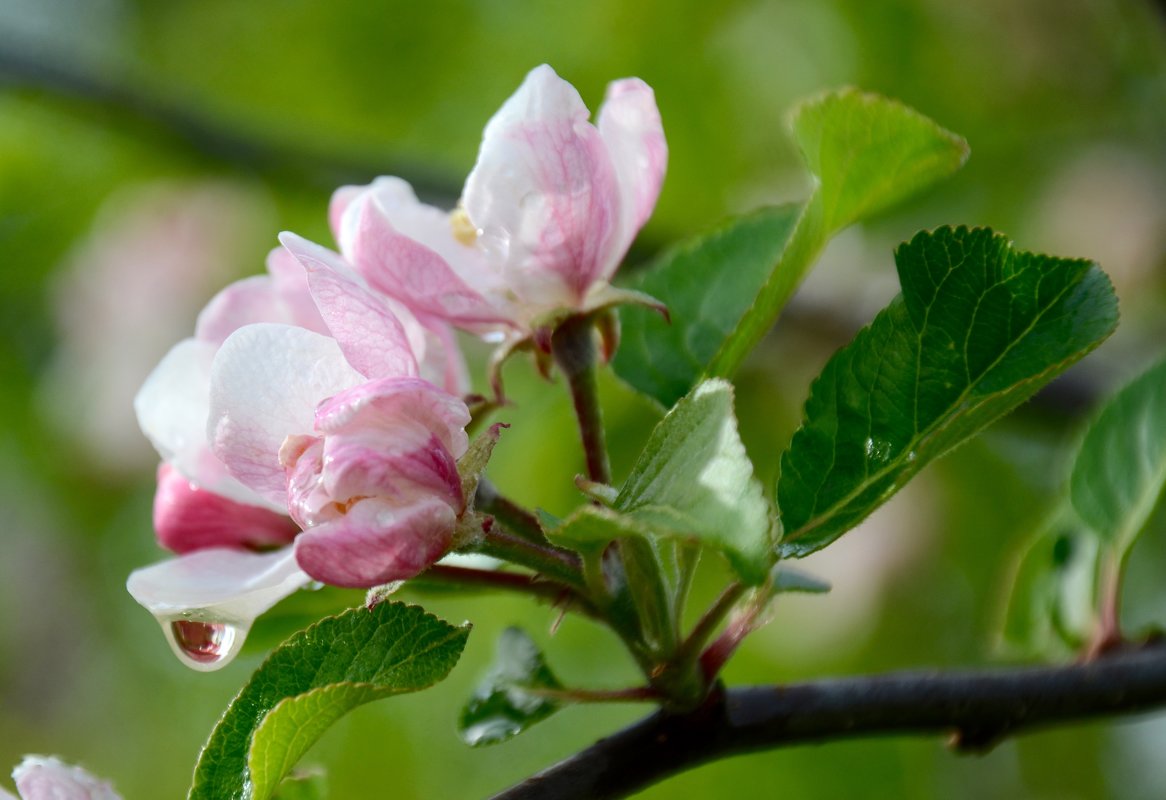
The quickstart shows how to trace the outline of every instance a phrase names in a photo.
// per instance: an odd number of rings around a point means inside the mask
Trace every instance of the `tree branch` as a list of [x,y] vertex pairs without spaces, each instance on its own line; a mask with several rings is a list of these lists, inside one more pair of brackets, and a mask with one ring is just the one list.
[[1166,645],[1157,643],[1137,649],[1120,650],[1092,662],[1058,666],[931,672],[910,672],[819,681],[795,685],[734,688],[714,694],[700,709],[685,715],[654,714],[498,795],[493,800],[583,799],[622,798],[669,776],[713,760],[784,746],[890,734],[949,735],[954,748],[964,751],[984,751],[1005,737],[1035,728],[1091,718],[1134,713],[1166,705]]

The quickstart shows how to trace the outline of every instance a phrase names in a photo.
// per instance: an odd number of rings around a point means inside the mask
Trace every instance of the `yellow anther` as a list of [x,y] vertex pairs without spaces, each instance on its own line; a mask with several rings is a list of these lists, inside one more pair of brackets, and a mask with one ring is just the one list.
[[459,205],[450,215],[450,222],[454,238],[465,246],[473,246],[478,238],[479,232],[470,219],[468,214],[463,206]]

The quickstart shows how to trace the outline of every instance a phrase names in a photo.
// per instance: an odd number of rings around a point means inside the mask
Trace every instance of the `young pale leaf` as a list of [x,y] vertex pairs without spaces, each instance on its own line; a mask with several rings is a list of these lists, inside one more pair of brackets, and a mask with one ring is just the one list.
[[1087,639],[1095,625],[1098,547],[1095,538],[1079,533],[1079,522],[1067,520],[1068,515],[1059,515],[1026,543],[1014,566],[1001,628],[1001,644],[1008,650],[1028,655],[1063,656],[1078,650]]
[[1166,479],[1166,365],[1166,360],[1148,370],[1116,394],[1107,404],[1085,435],[1074,465],[1070,482],[1070,496],[1073,507],[1094,533],[1114,549],[1118,558],[1123,558],[1145,526],[1161,496]]
[[828,363],[813,385],[802,424],[782,458],[777,497],[786,534],[781,546],[782,555],[800,557],[823,547],[866,517],[925,465],[1015,407],[1106,338],[1117,324],[1117,301],[1107,277],[1090,261],[1060,259],[1014,250],[1006,238],[986,229],[945,228],[919,234],[895,252],[902,293]]
[[232,702],[211,735],[197,763],[189,800],[267,800],[297,760],[332,722],[356,706],[372,700],[426,688],[443,679],[457,662],[468,636],[469,626],[454,627],[415,606],[384,602],[370,610],[361,607],[324,620],[293,636],[270,655]]
[[614,508],[651,528],[694,539],[723,551],[738,574],[749,584],[762,583],[773,560],[770,509],[739,436],[733,408],[733,387],[724,380],[704,381],[673,407],[653,431],[614,503]]
[[755,300],[723,343],[705,374],[729,377],[771,326],[831,236],[852,223],[887,208],[957,170],[968,159],[967,142],[907,106],[884,97],[848,88],[819,96],[796,107],[791,119],[794,136],[816,185],[781,256]]
[[631,282],[631,287],[664,301],[670,310],[670,323],[652,310],[634,305],[621,308],[621,343],[613,363],[614,370],[627,384],[669,408],[694,387],[728,335],[733,331],[758,294],[779,259],[800,212],[800,206],[788,205],[763,209],[732,220],[712,232],[695,238],[665,253]]
[[324,800],[327,796],[327,782],[326,777],[320,769],[310,769],[292,773],[281,782],[276,792],[273,796],[273,800]]
[[548,717],[561,707],[561,702],[531,691],[540,689],[557,691],[563,688],[549,667],[534,641],[521,629],[513,627],[504,630],[498,641],[494,666],[463,709],[459,721],[459,732],[465,742],[473,747],[501,743]]

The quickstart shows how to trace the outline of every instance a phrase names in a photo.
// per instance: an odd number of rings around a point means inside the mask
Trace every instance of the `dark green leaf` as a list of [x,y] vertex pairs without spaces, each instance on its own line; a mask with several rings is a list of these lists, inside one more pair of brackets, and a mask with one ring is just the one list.
[[621,307],[621,343],[612,366],[623,380],[668,408],[690,391],[753,302],[780,257],[800,212],[800,206],[787,205],[761,210],[730,221],[715,230],[688,241],[662,255],[631,282],[629,286],[664,301],[671,314],[670,324],[651,309],[635,306]]
[[1145,372],[1115,395],[1108,403],[1086,433],[1074,465],[1070,483],[1070,497],[1075,510],[1096,534],[1112,548],[1119,559],[1123,558],[1146,525],[1161,497],[1166,478],[1166,361]]
[[777,495],[786,534],[781,546],[784,555],[801,557],[828,544],[886,500],[930,460],[946,452],[1016,406],[1106,338],[1117,324],[1117,301],[1106,276],[1090,261],[1061,259],[1014,250],[1006,238],[986,229],[942,228],[932,233],[921,233],[895,253],[903,293],[830,360],[812,387],[803,423],[783,456]]
[[296,761],[331,723],[357,705],[379,698],[426,688],[443,679],[458,660],[469,632],[468,626],[454,627],[414,606],[384,602],[371,610],[358,608],[324,620],[292,637],[270,655],[228,707],[200,756],[189,797],[194,800],[267,800]]
[[558,691],[563,688],[548,666],[542,654],[531,638],[519,628],[512,627],[504,630],[498,641],[494,666],[463,709],[459,722],[459,732],[466,743],[475,746],[495,744],[508,740],[551,715],[561,707],[560,701],[529,691],[538,689]]

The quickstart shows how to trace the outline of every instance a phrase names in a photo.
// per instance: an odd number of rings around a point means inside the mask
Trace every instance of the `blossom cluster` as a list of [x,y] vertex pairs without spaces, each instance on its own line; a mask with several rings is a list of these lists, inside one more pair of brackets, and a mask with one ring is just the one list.
[[140,425],[162,457],[153,516],[159,542],[179,556],[132,574],[128,590],[156,616],[177,626],[168,634],[187,656],[221,644],[222,621],[243,627],[281,598],[314,580],[342,587],[369,587],[414,577],[451,551],[470,499],[464,496],[457,461],[468,449],[467,373],[453,329],[500,342],[502,353],[542,337],[566,316],[595,314],[623,298],[608,282],[657,201],[668,154],[652,90],[637,78],[613,82],[594,125],[577,91],[546,65],[534,69],[486,126],[477,162],[452,213],[421,203],[405,180],[389,177],[335,191],[328,213],[337,251],[285,232],[267,262],[267,274],[242,280],[221,291],[200,314],[193,337],[178,343],[151,374],[134,402]]

